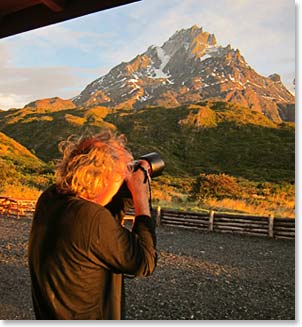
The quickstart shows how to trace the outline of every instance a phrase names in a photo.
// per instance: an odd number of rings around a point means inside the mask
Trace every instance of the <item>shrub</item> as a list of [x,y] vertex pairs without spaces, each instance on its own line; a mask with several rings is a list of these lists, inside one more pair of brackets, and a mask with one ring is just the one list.
[[196,180],[192,187],[191,195],[191,199],[201,202],[205,199],[210,198],[222,199],[225,198],[240,198],[241,192],[241,187],[235,178],[224,173],[218,174],[207,174],[201,173]]

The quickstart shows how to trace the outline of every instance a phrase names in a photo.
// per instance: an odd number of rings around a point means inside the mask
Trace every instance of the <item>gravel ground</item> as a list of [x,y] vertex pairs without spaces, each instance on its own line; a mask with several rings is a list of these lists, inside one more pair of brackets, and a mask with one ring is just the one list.
[[[126,289],[127,319],[140,320],[254,320],[295,320],[295,242],[291,240],[273,240],[266,238],[235,235],[231,234],[211,233],[166,227],[159,227],[158,232],[158,246],[159,256],[158,267],[152,276],[145,278],[126,279]],[[30,284],[27,266],[27,244],[31,221],[28,219],[0,218],[0,295],[0,320],[7,320],[34,319],[30,293]]]

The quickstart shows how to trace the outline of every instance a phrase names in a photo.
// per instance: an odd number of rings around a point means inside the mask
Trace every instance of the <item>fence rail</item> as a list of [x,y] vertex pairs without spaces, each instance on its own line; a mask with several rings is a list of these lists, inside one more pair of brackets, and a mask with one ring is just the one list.
[[[179,211],[170,209],[162,209],[159,207],[155,210],[153,210],[153,216],[156,217],[157,225],[163,225],[172,226],[190,229],[196,229],[206,231],[225,232],[268,237],[276,238],[295,239],[295,219],[291,218],[275,218],[272,216],[257,216],[240,214],[233,214],[210,211],[205,213]],[[134,218],[134,211],[130,209],[127,213],[127,219],[128,221]]]
[[164,225],[175,226],[194,229],[198,229],[207,231],[226,232],[245,234],[249,235],[266,236],[273,238],[282,238],[291,239],[295,238],[295,219],[289,218],[274,218],[272,215],[268,217],[262,216],[241,215],[215,212],[212,210],[208,213],[201,213],[183,212],[172,210],[162,209],[164,210],[157,210],[156,216],[158,225]]
[[31,200],[17,199],[12,198],[5,196],[0,196],[0,214],[6,216],[10,216],[19,218],[24,217],[26,217],[31,218],[35,208],[36,201]]
[[[207,213],[188,212],[166,209],[162,209],[158,207],[152,214],[156,217],[157,225],[162,225],[173,226],[190,229],[196,229],[206,231],[224,232],[244,234],[248,235],[267,236],[273,238],[295,239],[295,219],[291,218],[278,218],[262,216],[243,215],[215,212],[212,210]],[[36,202],[31,200],[15,199],[4,196],[0,196],[0,215],[9,216],[20,218],[25,217],[32,218]],[[129,210],[125,218],[128,223],[134,218],[134,210]]]

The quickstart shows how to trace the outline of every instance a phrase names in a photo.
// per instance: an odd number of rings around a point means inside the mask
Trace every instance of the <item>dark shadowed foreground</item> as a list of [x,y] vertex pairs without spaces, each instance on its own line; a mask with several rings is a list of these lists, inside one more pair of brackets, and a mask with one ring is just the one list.
[[[274,240],[266,238],[204,232],[164,227],[159,227],[158,232],[158,242],[159,258],[157,271],[149,278],[126,279],[127,307],[127,319],[185,319],[216,320],[233,319],[264,320],[268,319],[295,320],[295,242],[291,240]],[[27,244],[31,221],[28,219],[0,218],[0,320],[17,319],[34,319],[30,293],[30,284],[27,266]]]

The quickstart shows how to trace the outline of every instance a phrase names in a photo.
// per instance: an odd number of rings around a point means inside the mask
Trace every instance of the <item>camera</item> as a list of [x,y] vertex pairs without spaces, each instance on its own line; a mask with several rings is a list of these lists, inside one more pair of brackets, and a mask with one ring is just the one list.
[[[136,159],[133,163],[133,171],[135,171],[139,168],[140,164],[140,160],[144,160],[148,162],[149,166],[149,174],[151,178],[154,178],[160,176],[165,167],[165,163],[157,152],[152,152],[141,156],[137,161]],[[132,196],[126,184],[126,182],[124,182],[121,187],[117,194],[119,197],[126,198],[131,198]]]
[[[122,222],[125,215],[128,210],[133,207],[132,195],[130,191],[127,186],[125,180],[118,191],[114,196],[112,200],[105,206],[118,221]],[[132,163],[133,172],[139,169],[140,164],[140,160],[144,160],[149,163],[149,167],[148,171],[151,178],[157,177],[161,175],[164,168],[165,168],[165,164],[158,153],[152,152],[141,156],[138,160],[134,160]]]
[[161,175],[165,165],[164,161],[161,159],[160,155],[156,152],[151,152],[153,153],[149,153],[142,156],[137,160],[136,159],[133,163],[134,171],[135,171],[139,168],[140,162],[139,160],[144,160],[148,162],[150,169],[149,171],[150,175],[151,178],[157,177]]

